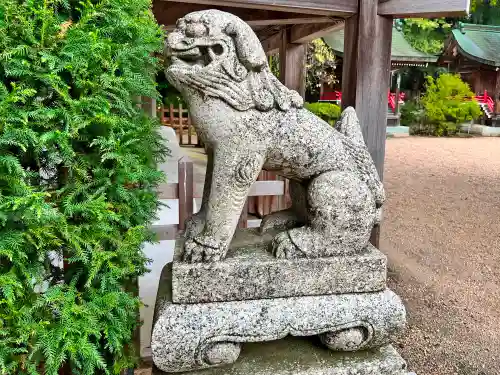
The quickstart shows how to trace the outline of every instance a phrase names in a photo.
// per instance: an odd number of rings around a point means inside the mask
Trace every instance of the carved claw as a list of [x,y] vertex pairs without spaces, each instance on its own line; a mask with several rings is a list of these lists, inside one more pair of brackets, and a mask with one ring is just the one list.
[[214,262],[222,260],[225,256],[225,252],[222,246],[212,246],[203,244],[210,241],[204,241],[203,236],[198,236],[194,238],[188,239],[185,243],[184,248],[183,261],[191,263],[206,262]]
[[297,247],[292,241],[289,235],[288,231],[284,231],[277,234],[274,238],[271,244],[273,253],[276,258],[281,259],[281,258],[290,259],[304,257],[304,253],[300,251]]

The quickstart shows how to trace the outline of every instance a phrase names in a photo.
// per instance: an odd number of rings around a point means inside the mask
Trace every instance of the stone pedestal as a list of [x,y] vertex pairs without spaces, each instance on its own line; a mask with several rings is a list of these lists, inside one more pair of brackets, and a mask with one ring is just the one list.
[[[185,372],[202,369],[201,374],[221,373],[209,368],[225,366],[225,374],[330,374],[335,375],[362,374],[399,375],[406,374],[403,361],[389,344],[406,327],[405,309],[400,299],[385,286],[386,257],[371,245],[359,254],[341,257],[310,259],[293,259],[277,260],[267,251],[272,234],[262,237],[253,229],[237,231],[226,260],[212,263],[185,263],[181,261],[182,241],[179,241],[173,264],[166,265],[162,274],[156,303],[152,343],[153,359],[158,371],[171,372]],[[279,343],[267,344],[268,350],[274,345],[279,351],[270,355],[284,365],[278,373],[257,359],[267,351],[249,343],[263,343],[283,339],[290,336],[315,338],[320,348],[301,340],[289,339]],[[294,362],[293,351],[287,354],[287,341],[303,353],[303,368],[285,371],[290,361]],[[259,364],[254,370],[245,372],[250,363]],[[317,355],[326,356],[321,361]],[[305,357],[307,350],[312,352]],[[357,352],[350,355],[345,352]]]
[[[240,357],[235,364],[224,368],[213,368],[197,371],[192,374],[199,375],[376,375],[408,375],[405,362],[392,346],[386,346],[368,351],[345,353],[331,351],[323,347],[319,341],[309,338],[300,338],[290,337],[282,340],[260,343],[250,343],[245,345]],[[165,373],[155,367],[152,375],[160,375]]]

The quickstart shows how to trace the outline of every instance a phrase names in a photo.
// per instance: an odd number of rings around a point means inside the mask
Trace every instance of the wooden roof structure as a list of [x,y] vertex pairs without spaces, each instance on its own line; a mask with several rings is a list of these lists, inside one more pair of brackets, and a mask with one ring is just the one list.
[[[437,55],[432,55],[421,52],[412,47],[406,39],[399,27],[395,24],[392,31],[392,41],[387,41],[387,43],[391,43],[391,64],[393,68],[397,68],[407,66],[425,66],[437,63],[438,57]],[[323,38],[326,44],[330,46],[334,52],[336,56],[343,57],[344,51],[344,41],[345,39],[344,26],[338,30],[334,31],[324,36]]]
[[273,0],[153,0],[153,11],[158,21],[168,30],[173,28],[177,19],[193,11],[208,9],[217,9],[233,13],[249,23],[254,29],[267,52],[280,49],[280,78],[285,85],[304,93],[304,66],[306,50],[305,43],[322,36],[339,27],[344,20],[344,55],[342,91],[343,95],[342,107],[354,106],[359,118],[366,143],[382,179],[386,132],[387,100],[391,63],[391,43],[393,18],[461,16],[468,14],[469,0]]
[[445,44],[445,51],[443,54],[443,59],[448,60],[461,55],[466,59],[479,64],[495,69],[500,67],[500,26],[482,25],[459,23],[458,27],[454,29]]
[[440,57],[439,64],[447,66],[449,70],[460,74],[463,80],[470,84],[472,89],[477,95],[482,94],[486,91],[488,95],[494,98],[496,103],[494,112],[499,113],[500,105],[500,26],[482,25],[459,23],[457,27],[452,32],[446,41],[444,51]]

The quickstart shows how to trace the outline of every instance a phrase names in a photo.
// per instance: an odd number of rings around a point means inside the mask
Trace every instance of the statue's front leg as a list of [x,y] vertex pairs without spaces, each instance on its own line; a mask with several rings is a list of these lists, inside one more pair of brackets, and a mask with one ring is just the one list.
[[207,146],[206,148],[207,158],[207,163],[201,207],[199,211],[186,220],[186,229],[184,234],[184,238],[190,239],[200,234],[203,230],[205,225],[207,212],[207,208],[211,190],[211,186],[213,174],[213,163],[214,165],[213,151],[211,147]]
[[201,233],[186,241],[184,251],[184,260],[190,262],[210,262],[220,260],[224,258],[234,233],[251,186],[256,180],[264,162],[264,152],[248,150],[248,145],[240,146],[236,144],[232,146],[224,145],[214,149],[214,160],[213,173],[210,193],[206,208],[206,220],[204,228]]

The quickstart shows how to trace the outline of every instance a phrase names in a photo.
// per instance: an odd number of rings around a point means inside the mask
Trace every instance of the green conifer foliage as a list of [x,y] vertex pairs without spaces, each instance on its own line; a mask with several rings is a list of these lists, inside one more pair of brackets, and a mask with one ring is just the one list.
[[[60,367],[73,374],[113,374],[130,365],[133,357],[128,344],[137,325],[138,299],[127,291],[127,286],[146,270],[146,259],[141,250],[141,243],[153,239],[147,225],[154,217],[158,204],[155,187],[164,178],[155,166],[165,153],[158,134],[159,125],[146,117],[133,100],[138,96],[156,97],[154,77],[158,65],[153,53],[161,49],[162,32],[152,16],[149,0],[0,0],[0,374],[57,374]],[[64,258],[65,268],[59,267]]]

